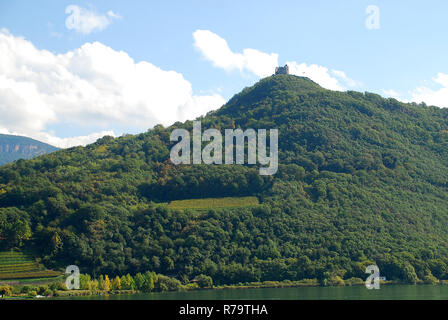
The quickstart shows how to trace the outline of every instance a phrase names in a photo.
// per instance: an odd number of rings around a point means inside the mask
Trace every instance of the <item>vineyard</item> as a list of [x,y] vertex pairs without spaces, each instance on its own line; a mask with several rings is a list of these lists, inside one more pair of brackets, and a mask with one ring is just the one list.
[[0,252],[0,279],[17,279],[34,278],[38,278],[53,277],[58,276],[62,273],[56,271],[50,270],[46,270],[43,265],[39,264],[32,256],[21,252],[11,251],[5,252]]
[[250,196],[248,197],[236,197],[214,198],[194,199],[182,200],[178,200],[170,202],[168,206],[171,209],[212,209],[221,208],[244,207],[248,207],[255,206],[259,204],[257,197]]

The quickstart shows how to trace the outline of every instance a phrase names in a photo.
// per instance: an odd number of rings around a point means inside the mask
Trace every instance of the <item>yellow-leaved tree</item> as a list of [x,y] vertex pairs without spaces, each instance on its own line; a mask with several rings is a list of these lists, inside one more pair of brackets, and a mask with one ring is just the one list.
[[122,286],[121,285],[121,280],[119,276],[116,276],[113,281],[112,284],[112,289],[115,290],[121,290]]
[[104,282],[104,290],[106,291],[110,291],[111,289],[111,283],[109,278],[108,275],[105,275]]

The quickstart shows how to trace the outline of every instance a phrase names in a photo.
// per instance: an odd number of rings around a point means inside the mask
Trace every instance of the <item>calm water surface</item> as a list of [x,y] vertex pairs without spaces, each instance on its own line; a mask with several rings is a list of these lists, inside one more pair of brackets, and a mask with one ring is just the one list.
[[121,295],[98,296],[82,297],[70,297],[67,299],[112,300],[221,300],[225,299],[234,300],[269,300],[273,299],[290,300],[344,300],[348,299],[365,300],[377,299],[390,300],[428,299],[433,300],[448,300],[448,286],[442,285],[384,285],[378,290],[373,289],[369,291],[365,286],[345,287],[321,287],[275,288],[241,289],[203,290],[184,292],[173,292]]

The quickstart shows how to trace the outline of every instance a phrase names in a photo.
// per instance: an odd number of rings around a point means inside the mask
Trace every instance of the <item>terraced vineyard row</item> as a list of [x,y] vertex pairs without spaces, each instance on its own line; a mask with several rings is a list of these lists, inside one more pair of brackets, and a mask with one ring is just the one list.
[[0,274],[0,280],[14,279],[18,279],[39,278],[45,278],[56,277],[61,275],[61,272],[50,270],[45,270],[41,271],[26,272],[10,273],[6,273]]
[[43,269],[39,264],[35,263],[24,263],[26,264],[14,265],[8,265],[0,266],[0,274],[4,273],[19,272],[30,271],[43,270]]
[[22,252],[12,251],[8,251],[4,252],[0,252],[0,279],[18,279],[31,278],[48,277],[52,277],[60,275],[60,272],[49,270],[45,270],[44,266],[40,264],[30,255]]
[[172,209],[204,209],[223,208],[242,207],[246,207],[257,206],[259,203],[258,198],[253,196],[249,196],[247,197],[235,197],[213,198],[194,199],[182,200],[176,200],[169,203],[168,207]]

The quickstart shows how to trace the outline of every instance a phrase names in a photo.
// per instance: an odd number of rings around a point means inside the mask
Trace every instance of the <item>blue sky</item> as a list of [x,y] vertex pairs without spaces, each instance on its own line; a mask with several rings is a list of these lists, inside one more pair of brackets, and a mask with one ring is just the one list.
[[[448,32],[448,1],[258,1],[75,1],[0,1],[0,29],[4,28],[0,43],[0,55],[8,56],[8,65],[0,63],[0,100],[3,104],[3,122],[0,118],[0,131],[27,135],[61,146],[89,143],[105,133],[117,135],[144,131],[159,122],[167,125],[171,122],[193,118],[203,112],[216,108],[246,86],[252,85],[271,70],[271,65],[289,63],[298,74],[305,74],[323,86],[335,90],[352,90],[376,92],[384,96],[393,96],[404,101],[414,101],[448,107]],[[379,9],[379,29],[366,28],[366,7],[373,5]]]

